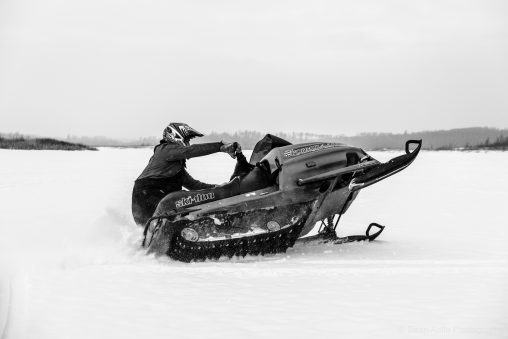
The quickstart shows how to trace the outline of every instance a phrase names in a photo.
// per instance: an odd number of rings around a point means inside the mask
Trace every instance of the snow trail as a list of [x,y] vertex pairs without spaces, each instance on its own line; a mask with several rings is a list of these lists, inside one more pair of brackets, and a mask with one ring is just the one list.
[[[105,149],[98,152],[16,151],[0,150],[0,297],[0,311],[10,285],[9,320],[6,338],[136,338],[142,337],[165,338],[284,337],[305,338],[318,336],[323,338],[385,336],[405,338],[451,337],[456,338],[503,338],[508,330],[508,255],[505,205],[508,200],[508,176],[497,173],[496,180],[488,180],[493,168],[505,168],[508,164],[507,154],[498,152],[423,152],[408,169],[361,192],[349,211],[341,220],[341,235],[361,233],[372,220],[388,226],[377,242],[336,245],[297,245],[285,254],[187,264],[147,255],[139,247],[142,230],[135,226],[130,216],[130,195],[132,184],[151,154],[151,149]],[[235,164],[226,154],[189,160],[189,170],[196,178],[213,183],[226,182]],[[397,152],[373,152],[374,157],[384,161],[395,156]]]

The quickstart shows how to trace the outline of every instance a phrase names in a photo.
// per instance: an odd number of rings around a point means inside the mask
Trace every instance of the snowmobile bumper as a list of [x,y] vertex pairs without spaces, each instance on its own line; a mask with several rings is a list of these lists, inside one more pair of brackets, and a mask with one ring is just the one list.
[[[330,180],[342,175],[353,173],[362,173],[361,175],[357,175],[351,182],[349,186],[350,191],[355,191],[364,188],[384,179],[402,170],[410,165],[414,160],[418,154],[421,148],[422,140],[408,140],[405,145],[406,154],[392,159],[386,163],[382,163],[372,158],[354,165],[349,166],[302,179],[297,179],[297,185],[300,186]],[[410,151],[410,144],[417,144],[417,147],[412,151]]]
[[[420,151],[422,144],[422,140],[408,140],[405,145],[405,154],[394,158],[385,163],[382,163],[376,166],[371,166],[362,174],[353,178],[349,185],[349,190],[352,192],[362,189],[380,181],[392,175],[401,171],[412,163]],[[412,151],[410,149],[410,144],[417,144],[416,148]]]

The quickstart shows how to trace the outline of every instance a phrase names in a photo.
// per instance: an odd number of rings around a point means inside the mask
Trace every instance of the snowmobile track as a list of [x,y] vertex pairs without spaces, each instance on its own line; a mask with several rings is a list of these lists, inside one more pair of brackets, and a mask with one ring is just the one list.
[[294,245],[305,223],[305,220],[301,220],[293,225],[273,232],[260,234],[246,238],[219,240],[203,242],[194,242],[185,240],[178,231],[168,251],[167,255],[174,259],[186,262],[197,261],[203,261],[207,259],[217,260],[222,256],[226,256],[230,258],[234,256],[243,257],[247,255],[260,255],[280,253],[285,253],[287,249]]

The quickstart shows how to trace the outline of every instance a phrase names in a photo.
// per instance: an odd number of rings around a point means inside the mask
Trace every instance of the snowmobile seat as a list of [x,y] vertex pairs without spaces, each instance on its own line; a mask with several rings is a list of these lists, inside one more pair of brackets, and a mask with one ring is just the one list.
[[288,141],[269,134],[268,134],[256,144],[248,162],[242,153],[237,154],[237,163],[232,176],[229,182],[210,189],[187,191],[178,191],[170,193],[160,201],[156,211],[163,211],[166,213],[173,211],[177,212],[184,208],[223,199],[242,194],[262,189],[276,184],[278,172],[271,171],[271,165],[262,160],[275,148],[291,145]]
[[184,208],[223,199],[234,196],[258,190],[271,186],[273,183],[269,174],[262,168],[256,167],[243,177],[237,176],[225,184],[208,189],[188,191],[178,191],[170,193],[160,201],[157,210],[168,211],[178,211]]

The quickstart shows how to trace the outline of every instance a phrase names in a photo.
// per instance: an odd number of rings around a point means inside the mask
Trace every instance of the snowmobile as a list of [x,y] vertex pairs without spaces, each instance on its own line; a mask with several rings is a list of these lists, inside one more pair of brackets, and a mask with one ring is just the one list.
[[[171,193],[161,200],[152,218],[145,225],[143,245],[149,252],[167,256],[185,262],[236,256],[259,255],[284,252],[298,241],[320,241],[340,243],[354,241],[375,240],[385,227],[375,223],[370,224],[364,235],[355,235],[347,237],[337,237],[336,230],[339,220],[357,196],[359,191],[408,167],[418,155],[422,145],[422,140],[408,140],[405,145],[405,153],[385,163],[377,161],[360,148],[338,143],[314,142],[294,145],[278,137],[268,134],[256,144],[249,162],[242,153],[237,154],[237,165],[230,181],[216,188],[194,191],[180,191]],[[315,236],[307,236],[319,222],[319,230]]]

